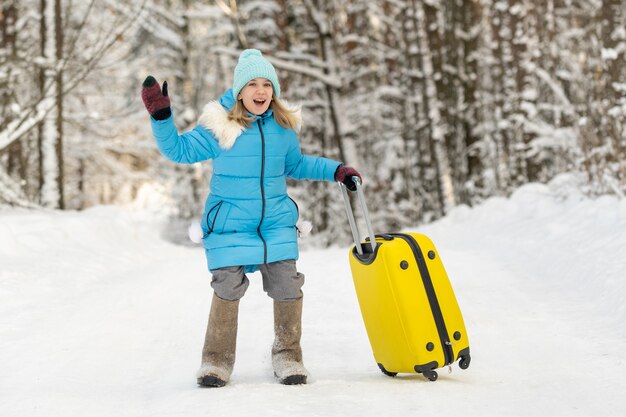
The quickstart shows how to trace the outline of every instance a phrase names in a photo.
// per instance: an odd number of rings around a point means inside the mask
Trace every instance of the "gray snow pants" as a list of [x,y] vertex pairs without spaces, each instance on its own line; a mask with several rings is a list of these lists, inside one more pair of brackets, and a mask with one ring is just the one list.
[[[299,299],[303,295],[301,289],[304,283],[304,275],[296,270],[296,260],[285,260],[258,266],[262,276],[264,291],[273,299],[277,301],[290,301]],[[249,285],[249,281],[244,272],[243,266],[232,266],[211,270],[212,276],[211,285],[218,297],[227,300],[238,300],[242,298],[246,291]]]

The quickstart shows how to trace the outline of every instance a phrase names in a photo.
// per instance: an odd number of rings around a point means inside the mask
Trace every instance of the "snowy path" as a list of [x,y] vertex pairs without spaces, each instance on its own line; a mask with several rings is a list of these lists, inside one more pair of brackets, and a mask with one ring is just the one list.
[[[617,259],[623,251],[626,229],[625,202],[617,202],[618,218],[604,226],[617,234],[617,242],[591,254],[610,259],[606,280],[597,283],[612,290],[593,293],[581,285],[561,291],[564,282],[580,283],[579,276],[555,276],[552,267],[562,270],[585,263],[575,256],[553,259],[552,247],[568,236],[559,232],[575,216],[563,216],[536,226],[557,232],[544,238],[543,250],[533,250],[537,233],[518,217],[506,223],[500,210],[523,202],[495,202],[493,209],[457,211],[456,216],[422,229],[437,243],[463,309],[471,341],[472,363],[466,372],[454,365],[451,375],[441,369],[439,381],[431,383],[419,376],[385,377],[376,368],[362,324],[346,259],[346,248],[305,251],[298,266],[306,274],[303,349],[311,377],[307,387],[283,387],[274,382],[268,354],[272,339],[271,302],[263,293],[257,274],[241,306],[237,361],[231,385],[219,390],[198,389],[194,377],[198,364],[211,293],[201,250],[177,247],[160,240],[154,222],[139,222],[138,215],[118,209],[100,208],[81,213],[48,213],[0,212],[0,314],[0,416],[229,416],[376,416],[412,412],[417,415],[464,416],[623,416],[626,409],[623,311],[606,316],[624,297],[624,262]],[[597,225],[580,231],[606,233]],[[516,230],[516,241],[512,242],[506,226]],[[570,253],[574,243],[560,251]]]

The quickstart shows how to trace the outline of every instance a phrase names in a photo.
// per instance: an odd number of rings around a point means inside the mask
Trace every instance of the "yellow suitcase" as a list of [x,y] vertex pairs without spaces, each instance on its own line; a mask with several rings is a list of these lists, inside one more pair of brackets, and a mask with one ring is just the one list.
[[[432,241],[424,235],[413,233],[393,233],[376,235],[375,246],[369,241],[361,242],[345,187],[341,184],[349,220],[356,244],[349,250],[350,264],[357,297],[375,360],[383,373],[390,376],[400,373],[420,373],[433,382],[438,375],[435,369],[449,365],[460,359],[459,367],[466,370],[470,363],[469,341],[462,315],[453,290],[439,255]],[[357,192],[368,230],[369,236],[373,236],[363,192],[357,180]]]

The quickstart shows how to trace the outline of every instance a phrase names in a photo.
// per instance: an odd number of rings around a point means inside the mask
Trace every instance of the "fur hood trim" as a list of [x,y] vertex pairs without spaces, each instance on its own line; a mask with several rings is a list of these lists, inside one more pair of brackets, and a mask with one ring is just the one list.
[[228,115],[226,109],[217,101],[209,101],[204,107],[201,115],[199,118],[198,123],[210,131],[218,140],[221,148],[226,150],[231,149],[237,139],[245,129],[245,127],[233,121],[228,119]]
[[[234,121],[228,119],[228,114],[226,109],[217,101],[210,101],[204,107],[197,123],[209,130],[218,140],[221,148],[225,150],[231,149],[237,139],[247,127],[241,125]],[[296,131],[299,132],[302,125],[301,107],[297,105],[291,105],[282,100],[283,105],[293,112],[297,120],[297,126]]]

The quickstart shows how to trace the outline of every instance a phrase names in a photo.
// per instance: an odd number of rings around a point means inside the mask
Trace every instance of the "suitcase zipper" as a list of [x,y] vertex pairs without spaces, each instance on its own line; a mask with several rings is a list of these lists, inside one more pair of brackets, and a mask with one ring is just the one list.
[[445,362],[442,366],[451,365],[454,361],[454,355],[446,326],[444,321],[443,316],[434,288],[423,254],[416,240],[411,236],[407,234],[396,233],[392,233],[391,236],[395,236],[404,240],[409,244],[414,254],[426,292],[430,305],[433,316],[439,335],[444,354]]

